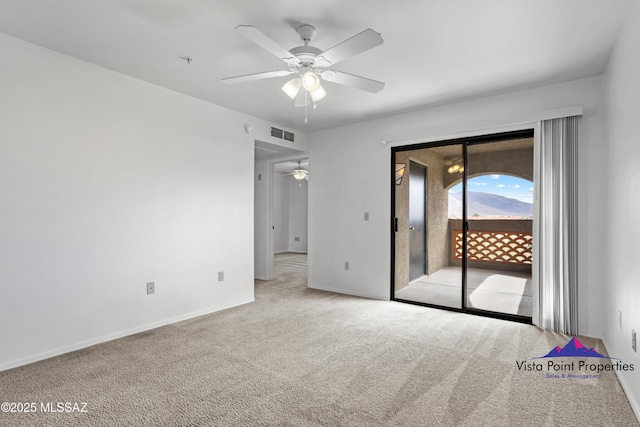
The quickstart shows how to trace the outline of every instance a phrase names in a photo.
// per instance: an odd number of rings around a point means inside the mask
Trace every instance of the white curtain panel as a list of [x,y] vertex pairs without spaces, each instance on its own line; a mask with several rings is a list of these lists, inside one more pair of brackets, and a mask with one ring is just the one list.
[[538,202],[536,208],[535,242],[537,261],[534,265],[534,280],[538,280],[538,300],[534,307],[534,323],[541,328],[575,336],[578,335],[578,291],[577,254],[578,250],[577,203],[577,167],[578,127],[580,116],[540,121],[539,130],[539,146],[537,151],[535,184],[538,188]]

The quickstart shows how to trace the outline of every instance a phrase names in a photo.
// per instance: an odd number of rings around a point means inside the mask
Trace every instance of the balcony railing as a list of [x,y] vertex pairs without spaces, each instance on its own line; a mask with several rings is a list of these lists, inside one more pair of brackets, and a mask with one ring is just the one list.
[[[531,220],[509,220],[505,219],[497,220],[470,220],[470,228],[467,232],[467,260],[470,266],[489,268],[530,269],[532,262],[532,237]],[[463,247],[462,232],[462,221],[450,218],[449,223],[451,259],[454,265],[459,265],[462,260]]]
[[[521,265],[526,264],[530,265],[532,258],[532,234],[529,232],[512,232],[469,230],[467,233],[467,257],[469,261],[512,264]],[[462,260],[463,251],[462,230],[454,230],[454,260]]]

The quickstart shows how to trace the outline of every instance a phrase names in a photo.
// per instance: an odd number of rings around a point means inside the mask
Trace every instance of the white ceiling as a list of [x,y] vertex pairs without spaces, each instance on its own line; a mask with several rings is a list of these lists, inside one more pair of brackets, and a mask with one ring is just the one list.
[[[631,0],[326,0],[322,1],[276,0],[0,0],[0,32],[31,42],[121,73],[298,130],[313,131],[483,94],[536,86],[602,74]],[[292,102],[280,89],[287,77],[230,85],[223,84],[219,79],[229,76],[284,69],[282,61],[234,31],[237,24],[253,25],[287,49],[301,44],[295,29],[302,22],[317,27],[317,35],[311,44],[324,50],[370,27],[382,34],[384,44],[341,62],[335,69],[385,82],[387,86],[377,95],[329,83],[324,84],[328,94],[309,115],[309,123],[304,125],[304,109],[294,107]],[[182,55],[193,58],[191,65],[182,59]]]

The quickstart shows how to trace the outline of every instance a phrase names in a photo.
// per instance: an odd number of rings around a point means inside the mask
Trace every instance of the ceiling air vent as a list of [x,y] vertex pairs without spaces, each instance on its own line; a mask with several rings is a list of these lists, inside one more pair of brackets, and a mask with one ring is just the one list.
[[294,133],[280,129],[276,128],[272,126],[271,129],[271,136],[275,138],[282,139],[290,142],[294,142],[295,138],[295,137]]

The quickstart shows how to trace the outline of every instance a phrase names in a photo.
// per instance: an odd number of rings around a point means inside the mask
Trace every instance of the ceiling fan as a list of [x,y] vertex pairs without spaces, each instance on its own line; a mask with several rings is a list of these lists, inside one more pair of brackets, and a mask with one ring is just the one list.
[[300,181],[300,180],[304,179],[308,181],[309,174],[308,170],[304,169],[301,165],[301,160],[297,161],[298,165],[298,167],[292,170],[294,171],[291,172],[284,175],[292,175],[295,179]]
[[316,28],[308,24],[298,26],[296,30],[305,45],[287,50],[253,26],[249,25],[240,25],[235,28],[239,33],[284,61],[288,69],[264,72],[225,78],[221,80],[226,83],[240,83],[257,80],[294,75],[281,89],[290,97],[295,100],[294,105],[298,107],[308,106],[311,101],[315,103],[326,96],[326,92],[320,83],[320,79],[331,82],[364,90],[375,94],[384,88],[384,83],[359,76],[335,70],[329,68],[343,60],[382,44],[383,40],[380,34],[371,29],[365,30],[325,51],[309,45],[316,33]]

